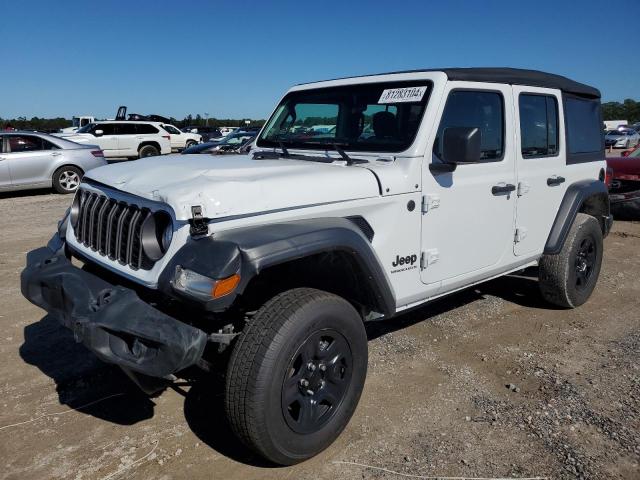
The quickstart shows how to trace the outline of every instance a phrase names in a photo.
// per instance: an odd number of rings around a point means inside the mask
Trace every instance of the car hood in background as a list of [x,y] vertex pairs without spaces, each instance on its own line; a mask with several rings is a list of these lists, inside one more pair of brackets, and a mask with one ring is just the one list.
[[201,205],[205,218],[217,218],[267,212],[378,196],[380,192],[375,174],[367,168],[348,166],[341,162],[331,164],[311,161],[281,159],[271,160],[255,160],[248,156],[168,155],[115,164],[91,170],[84,176],[109,187],[151,200],[166,203],[173,209],[178,220],[188,220],[192,217],[191,206]]

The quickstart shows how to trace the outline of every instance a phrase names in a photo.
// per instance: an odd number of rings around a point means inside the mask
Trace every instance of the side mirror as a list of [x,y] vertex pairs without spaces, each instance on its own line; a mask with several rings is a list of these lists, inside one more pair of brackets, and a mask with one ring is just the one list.
[[481,158],[481,133],[478,127],[449,127],[444,129],[443,140],[443,149],[442,153],[443,159],[446,163],[478,163]]
[[96,130],[94,133],[95,136],[98,137],[102,136],[104,134],[103,130]]

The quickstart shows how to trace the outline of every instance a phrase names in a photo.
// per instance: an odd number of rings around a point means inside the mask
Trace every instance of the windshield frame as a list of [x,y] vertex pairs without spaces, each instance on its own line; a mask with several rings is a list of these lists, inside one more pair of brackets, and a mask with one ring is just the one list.
[[[256,146],[262,148],[280,148],[281,143],[289,149],[311,151],[325,151],[335,150],[332,144],[339,144],[345,151],[396,154],[408,151],[418,142],[421,127],[429,109],[429,104],[434,88],[434,79],[421,77],[423,78],[397,79],[387,79],[322,86],[314,86],[310,88],[295,88],[289,91],[280,101],[267,121],[257,137]],[[422,109],[417,116],[415,129],[411,131],[403,143],[369,142],[359,137],[355,138],[337,137],[323,138],[324,142],[319,142],[315,137],[308,138],[306,142],[288,138],[283,138],[276,140],[265,138],[272,128],[272,124],[282,112],[283,106],[288,102],[294,102],[298,99],[297,103],[304,104],[304,96],[322,95],[327,90],[337,96],[341,94],[341,90],[357,89],[358,87],[369,89],[373,87],[380,89],[381,94],[384,90],[415,87],[427,87],[421,102],[366,103],[368,109],[375,105],[395,107],[397,112],[403,106],[421,105]],[[360,136],[372,126],[365,124]],[[332,105],[337,103],[326,103]]]

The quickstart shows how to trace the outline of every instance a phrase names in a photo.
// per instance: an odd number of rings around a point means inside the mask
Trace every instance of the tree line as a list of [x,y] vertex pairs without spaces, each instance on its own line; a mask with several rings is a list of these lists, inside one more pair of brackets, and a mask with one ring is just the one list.
[[[25,117],[19,117],[10,119],[0,117],[0,129],[12,128],[19,130],[33,130],[43,132],[54,132],[72,125],[72,121],[61,117],[51,118],[32,117],[30,120]],[[226,126],[230,127],[261,126],[266,122],[262,119],[223,119],[211,118],[205,119],[200,114],[193,116],[189,114],[181,120],[171,117],[171,123],[179,128],[190,126],[202,126],[207,125],[215,127],[219,127]]]
[[602,104],[603,120],[627,120],[630,124],[634,124],[640,122],[640,102],[630,99],[625,99],[624,102],[607,102]]

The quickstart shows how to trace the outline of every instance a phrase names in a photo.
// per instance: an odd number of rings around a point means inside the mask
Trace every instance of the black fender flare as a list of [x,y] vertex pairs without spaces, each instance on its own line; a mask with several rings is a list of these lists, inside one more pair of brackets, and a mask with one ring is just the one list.
[[219,299],[206,302],[205,309],[215,312],[223,311],[231,305],[237,295],[242,293],[250,280],[266,268],[321,253],[341,251],[351,255],[364,276],[376,302],[374,310],[391,317],[395,312],[395,296],[391,285],[370,243],[360,229],[349,219],[332,217],[311,219],[244,227],[221,232],[205,238],[191,240],[177,252],[165,268],[160,277],[159,288],[172,296],[177,296],[170,283],[178,265],[214,279],[226,278],[239,272],[241,276],[241,281],[235,292]]
[[[571,227],[577,215],[590,200],[595,200],[599,203],[603,202],[604,208],[598,214],[603,217],[598,219],[603,229],[603,235],[607,235],[611,224],[610,207],[607,187],[604,182],[594,179],[587,179],[570,184],[566,191],[556,216],[544,249],[544,254],[551,255],[558,254],[561,250]],[[586,213],[597,213],[589,211]]]

